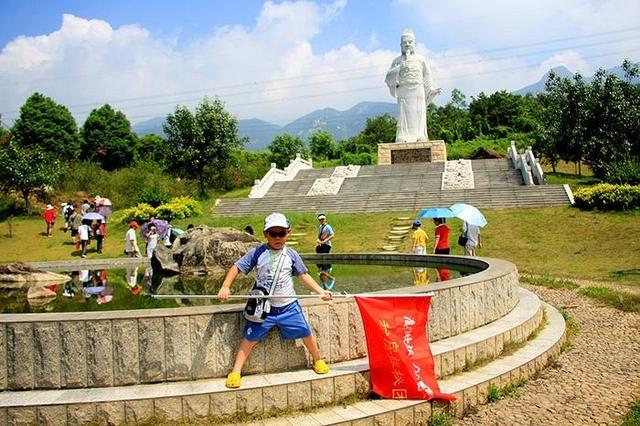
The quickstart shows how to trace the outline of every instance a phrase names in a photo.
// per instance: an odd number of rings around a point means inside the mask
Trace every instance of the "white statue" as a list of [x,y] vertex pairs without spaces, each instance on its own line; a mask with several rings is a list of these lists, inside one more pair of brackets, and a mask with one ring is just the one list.
[[385,79],[391,95],[397,99],[399,109],[397,123],[396,142],[420,142],[428,140],[426,119],[427,115],[427,107],[433,98],[440,93],[440,88],[433,89],[431,71],[426,58],[415,53],[415,36],[412,30],[406,28],[401,37],[401,50],[402,54],[393,61]]

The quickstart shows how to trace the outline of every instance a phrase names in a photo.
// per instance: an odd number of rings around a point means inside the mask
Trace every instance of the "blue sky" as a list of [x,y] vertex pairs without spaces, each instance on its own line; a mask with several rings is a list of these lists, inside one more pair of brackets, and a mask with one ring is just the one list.
[[413,28],[418,40],[418,51],[430,59],[436,85],[444,91],[435,101],[440,104],[447,102],[454,87],[470,97],[482,91],[516,90],[538,80],[551,67],[562,65],[589,76],[598,68],[620,65],[624,58],[640,60],[640,3],[636,0],[539,0],[535,2],[520,0],[450,0],[446,1],[416,0],[373,1],[359,0],[279,1],[193,1],[177,2],[141,0],[134,1],[60,0],[0,0],[0,111],[4,123],[12,122],[27,97],[37,90],[70,108],[80,125],[91,109],[109,103],[126,114],[133,123],[168,114],[179,104],[194,108],[204,96],[218,96],[238,118],[261,118],[281,125],[323,106],[344,110],[362,101],[392,101],[383,82],[387,67],[398,53],[399,37],[405,27]]

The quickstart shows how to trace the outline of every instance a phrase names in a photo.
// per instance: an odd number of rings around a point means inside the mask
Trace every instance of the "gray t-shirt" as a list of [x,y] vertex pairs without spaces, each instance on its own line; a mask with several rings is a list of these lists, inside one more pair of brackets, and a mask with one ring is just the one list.
[[463,226],[463,232],[467,232],[466,233],[468,239],[466,245],[472,247],[476,247],[479,242],[480,229],[478,226],[470,224],[464,221]]
[[271,299],[271,305],[277,307],[285,306],[295,301],[295,291],[293,283],[292,276],[298,276],[308,271],[299,254],[293,249],[286,247],[280,250],[270,250],[266,244],[264,244],[251,249],[234,264],[242,273],[247,274],[253,269],[256,268],[256,279],[257,285],[263,287],[269,292],[274,281],[275,270],[281,256],[284,256],[281,263],[281,268],[277,280],[273,295],[291,296],[291,297]]

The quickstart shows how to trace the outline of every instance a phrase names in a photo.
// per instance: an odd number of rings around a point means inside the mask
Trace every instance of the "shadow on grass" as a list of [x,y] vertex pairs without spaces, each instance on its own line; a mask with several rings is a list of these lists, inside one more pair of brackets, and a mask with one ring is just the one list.
[[628,270],[623,270],[615,271],[610,273],[610,277],[616,279],[623,279],[621,278],[640,276],[640,269],[626,269]]

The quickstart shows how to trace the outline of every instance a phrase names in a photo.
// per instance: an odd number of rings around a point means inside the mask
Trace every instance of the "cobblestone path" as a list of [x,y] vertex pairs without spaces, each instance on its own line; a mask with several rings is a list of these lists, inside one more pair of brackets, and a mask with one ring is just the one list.
[[630,403],[640,399],[640,314],[622,312],[577,294],[577,290],[553,290],[535,286],[524,286],[545,301],[560,309],[565,309],[578,327],[578,333],[572,339],[572,346],[561,354],[556,363],[546,369],[536,378],[531,379],[518,390],[518,394],[503,399],[495,403],[479,406],[476,412],[456,422],[460,425],[619,425],[629,409]]

